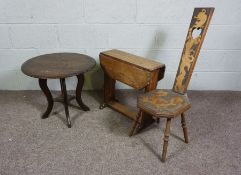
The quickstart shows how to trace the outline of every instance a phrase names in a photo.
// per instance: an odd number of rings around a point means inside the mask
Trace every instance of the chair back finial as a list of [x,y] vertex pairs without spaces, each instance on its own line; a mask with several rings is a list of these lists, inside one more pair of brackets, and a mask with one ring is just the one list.
[[203,42],[213,13],[214,12],[214,8],[195,8],[189,28],[184,47],[176,76],[173,88],[173,91],[181,94],[185,94],[191,78],[194,67],[196,62]]

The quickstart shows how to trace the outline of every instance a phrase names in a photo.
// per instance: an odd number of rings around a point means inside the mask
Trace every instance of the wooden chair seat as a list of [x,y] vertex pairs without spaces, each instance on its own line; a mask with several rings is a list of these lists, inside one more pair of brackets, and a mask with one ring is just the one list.
[[138,99],[138,108],[143,109],[141,110],[146,111],[156,117],[165,117],[165,118],[169,117],[171,118],[179,115],[187,110],[191,107],[191,105],[187,96],[174,92],[171,90],[155,90],[139,96]]

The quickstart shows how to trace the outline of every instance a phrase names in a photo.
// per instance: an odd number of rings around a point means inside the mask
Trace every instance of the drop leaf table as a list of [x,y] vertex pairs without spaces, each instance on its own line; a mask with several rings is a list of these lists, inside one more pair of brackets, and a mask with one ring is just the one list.
[[[99,56],[101,66],[104,72],[104,103],[100,106],[100,110],[106,106],[107,106],[113,109],[134,120],[136,119],[137,111],[119,102],[118,101],[115,96],[115,84],[117,80],[132,87],[137,90],[145,89],[145,92],[148,92],[152,90],[156,89],[158,81],[162,79],[164,76],[165,69],[165,65],[155,61],[138,56],[129,53],[114,49],[109,51],[101,52]],[[151,117],[143,115],[143,117],[140,121],[141,125],[140,129],[145,127],[154,121]]]

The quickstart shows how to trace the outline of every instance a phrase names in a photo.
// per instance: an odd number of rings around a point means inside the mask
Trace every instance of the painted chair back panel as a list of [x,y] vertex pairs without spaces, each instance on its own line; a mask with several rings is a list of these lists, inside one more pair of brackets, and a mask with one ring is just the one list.
[[191,78],[192,74],[194,68],[204,39],[211,19],[214,11],[214,8],[195,8],[189,28],[187,36],[182,54],[175,80],[173,88],[173,91],[181,94],[185,94],[187,90],[188,85]]

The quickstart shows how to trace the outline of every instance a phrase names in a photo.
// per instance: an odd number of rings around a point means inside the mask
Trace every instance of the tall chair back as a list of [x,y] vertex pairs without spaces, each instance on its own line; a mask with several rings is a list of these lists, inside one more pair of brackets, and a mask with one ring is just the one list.
[[214,11],[214,8],[195,8],[189,28],[186,39],[181,58],[176,76],[173,88],[173,91],[181,94],[185,94],[191,78],[193,70],[195,66],[200,50],[206,34],[208,27]]

